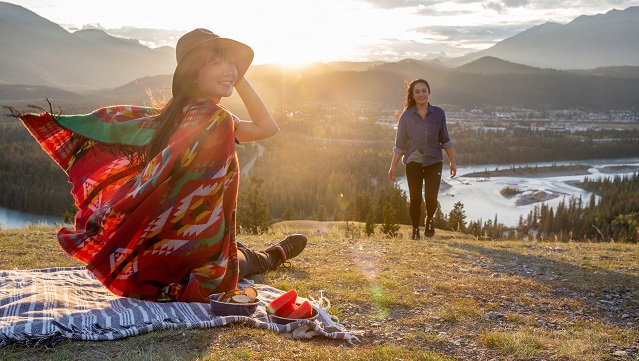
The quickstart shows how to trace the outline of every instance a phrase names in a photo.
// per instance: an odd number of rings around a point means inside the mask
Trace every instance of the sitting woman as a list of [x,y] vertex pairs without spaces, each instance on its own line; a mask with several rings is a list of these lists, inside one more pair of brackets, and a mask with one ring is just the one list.
[[[147,300],[164,301],[207,302],[210,294],[234,289],[241,277],[277,268],[283,262],[300,254],[306,245],[306,237],[300,234],[288,236],[277,245],[262,251],[251,250],[236,243],[235,216],[240,173],[234,143],[263,139],[274,135],[279,129],[267,108],[244,76],[253,59],[253,50],[245,44],[219,36],[205,29],[197,29],[180,37],[176,49],[177,64],[172,81],[172,97],[162,109],[132,106],[110,106],[85,115],[56,115],[51,112],[16,114],[44,149],[68,175],[78,210],[74,229],[62,228],[58,234],[59,243],[70,255],[84,263],[100,282],[117,295]],[[235,87],[252,121],[241,121],[219,104],[222,98],[231,96]]]

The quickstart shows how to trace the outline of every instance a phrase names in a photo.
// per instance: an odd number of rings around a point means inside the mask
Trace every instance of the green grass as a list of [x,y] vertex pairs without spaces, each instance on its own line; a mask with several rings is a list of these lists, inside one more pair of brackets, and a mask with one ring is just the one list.
[[[274,333],[239,324],[204,330],[165,330],[116,341],[102,342],[64,341],[53,349],[15,345],[0,349],[1,360],[389,360],[615,360],[614,351],[625,351],[630,360],[637,359],[639,340],[639,245],[626,244],[514,242],[481,241],[460,234],[438,230],[435,238],[411,242],[408,228],[401,228],[399,238],[391,239],[377,235],[368,238],[356,230],[364,225],[351,223],[349,233],[344,223],[295,221],[275,225],[271,233],[260,236],[239,235],[238,239],[249,246],[263,248],[294,232],[304,233],[310,238],[306,250],[291,262],[294,266],[255,276],[255,281],[286,290],[294,287],[304,297],[318,297],[321,291],[331,302],[329,313],[337,316],[348,329],[361,332],[360,341],[354,347],[342,341],[319,338],[301,341],[288,339]],[[35,226],[22,229],[0,231],[0,269],[22,269],[81,265],[62,251],[55,238],[57,229]]]

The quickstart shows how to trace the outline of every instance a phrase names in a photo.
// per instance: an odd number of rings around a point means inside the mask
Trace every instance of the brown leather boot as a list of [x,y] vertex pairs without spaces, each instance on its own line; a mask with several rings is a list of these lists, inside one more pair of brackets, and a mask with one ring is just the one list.
[[297,256],[303,251],[307,243],[307,237],[301,234],[294,234],[288,236],[278,244],[270,247],[265,250],[271,257],[273,260],[269,269],[274,269],[278,267],[288,260]]

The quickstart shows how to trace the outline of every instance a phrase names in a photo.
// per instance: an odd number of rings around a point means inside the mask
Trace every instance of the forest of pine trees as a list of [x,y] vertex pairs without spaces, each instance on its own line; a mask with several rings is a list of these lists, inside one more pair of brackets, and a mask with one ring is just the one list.
[[579,198],[564,199],[555,209],[542,204],[534,209],[525,220],[520,220],[518,228],[518,238],[533,236],[540,239],[555,239],[559,241],[581,241],[579,240],[626,242],[637,243],[639,239],[639,173],[632,176],[617,176],[599,181],[593,181],[585,178],[581,185],[585,189],[593,192],[590,199],[586,202]]

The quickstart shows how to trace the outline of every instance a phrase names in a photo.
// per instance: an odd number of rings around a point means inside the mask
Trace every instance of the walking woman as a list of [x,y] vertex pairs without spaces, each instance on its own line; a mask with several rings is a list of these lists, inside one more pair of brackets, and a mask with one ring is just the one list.
[[[307,238],[296,233],[264,251],[253,251],[236,242],[235,215],[240,173],[234,143],[263,139],[274,135],[279,129],[267,108],[244,76],[253,59],[253,50],[243,43],[219,36],[205,29],[196,29],[180,37],[176,49],[177,66],[172,79],[172,97],[162,109],[132,106],[112,106],[99,109],[90,114],[66,116],[45,112],[38,114],[17,114],[44,149],[68,175],[78,210],[74,229],[62,228],[58,234],[59,243],[70,255],[84,263],[100,282],[117,295],[155,301],[207,302],[210,294],[235,289],[239,278],[272,269],[303,251]],[[231,96],[235,88],[248,111],[251,121],[241,121],[219,104],[222,98]]]
[[434,237],[433,217],[438,205],[437,199],[442,173],[443,156],[442,149],[445,151],[450,161],[450,178],[455,177],[457,168],[451,141],[447,129],[445,113],[443,109],[429,104],[430,87],[427,81],[423,79],[415,79],[408,84],[404,110],[399,119],[397,129],[394,151],[388,175],[391,180],[396,181],[396,167],[401,157],[406,167],[406,176],[409,189],[411,222],[413,227],[412,236],[413,241],[420,239],[419,227],[421,219],[422,189],[426,206],[425,237]]

